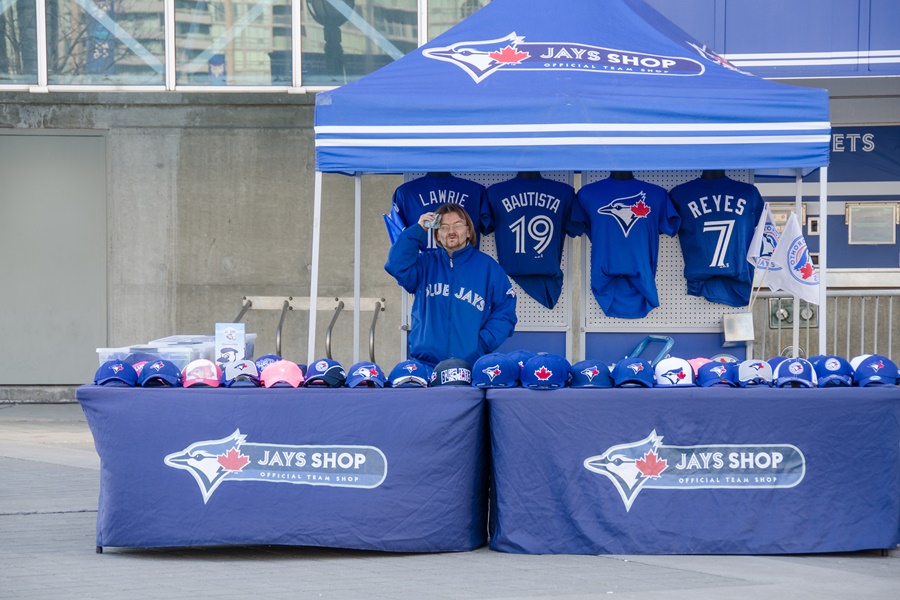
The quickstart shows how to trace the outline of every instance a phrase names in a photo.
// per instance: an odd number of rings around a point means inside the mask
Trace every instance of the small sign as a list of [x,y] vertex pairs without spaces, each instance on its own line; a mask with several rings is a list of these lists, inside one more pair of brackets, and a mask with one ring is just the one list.
[[243,360],[245,353],[245,323],[216,323],[215,330],[215,360],[219,366],[224,368],[228,363]]

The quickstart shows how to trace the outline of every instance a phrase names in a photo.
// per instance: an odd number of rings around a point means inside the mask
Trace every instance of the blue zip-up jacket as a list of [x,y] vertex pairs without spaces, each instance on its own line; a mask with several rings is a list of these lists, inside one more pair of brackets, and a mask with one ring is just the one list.
[[451,258],[443,248],[426,250],[428,232],[415,223],[405,229],[391,248],[385,268],[407,292],[415,294],[411,317],[411,328],[408,339],[411,356],[432,366],[447,358],[460,358],[472,364],[481,356],[493,351],[512,334],[517,320],[515,312],[516,300],[514,291],[504,271],[494,259],[469,245],[455,252]]

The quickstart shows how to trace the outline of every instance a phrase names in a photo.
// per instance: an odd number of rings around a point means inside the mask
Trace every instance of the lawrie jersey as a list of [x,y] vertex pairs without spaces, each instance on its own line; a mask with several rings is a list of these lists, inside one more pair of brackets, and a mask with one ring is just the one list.
[[599,305],[607,316],[635,319],[642,318],[659,305],[655,277],[658,259],[660,234],[676,236],[681,220],[664,188],[636,179],[623,180],[607,178],[584,186],[578,191],[578,202],[588,220],[588,235],[591,242],[591,289]]
[[[443,204],[452,203],[460,205],[469,215],[475,225],[476,245],[489,220],[485,187],[473,181],[447,174],[427,174],[423,176],[400,185],[394,192],[392,209],[404,226],[408,227],[417,223],[419,218],[424,213],[437,211]],[[433,237],[429,235],[427,249],[432,249],[436,247]]]
[[687,294],[704,297],[708,301],[737,307],[746,306],[749,302],[755,270],[746,259],[753,232],[765,203],[755,185],[732,180],[726,176],[712,179],[699,178],[677,186],[670,191],[670,196],[681,218],[679,237],[685,264],[684,274],[687,281]]
[[568,184],[539,177],[518,177],[493,185],[486,189],[490,218],[485,233],[494,232],[498,261],[508,275],[519,284],[526,293],[545,307],[553,309],[562,291],[563,273],[560,265],[566,234],[576,238],[584,232],[584,219],[576,201],[574,189]]

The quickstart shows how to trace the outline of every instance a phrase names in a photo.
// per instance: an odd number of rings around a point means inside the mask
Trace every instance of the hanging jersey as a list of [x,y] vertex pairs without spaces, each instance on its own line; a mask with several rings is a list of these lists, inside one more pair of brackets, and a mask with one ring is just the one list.
[[487,192],[490,219],[485,232],[494,232],[498,261],[508,275],[516,281],[526,293],[548,308],[554,308],[562,290],[563,274],[560,266],[565,236],[577,237],[584,232],[584,219],[576,205],[574,188],[564,183],[543,178],[517,177],[488,187]]
[[754,185],[733,180],[726,176],[714,179],[699,178],[677,186],[669,193],[681,219],[679,237],[685,264],[684,274],[687,281],[687,294],[703,297],[712,302],[733,306],[746,306],[749,302],[754,274],[754,270],[746,258],[756,225],[765,203]]
[[659,237],[662,233],[674,237],[680,225],[680,218],[664,188],[637,179],[621,180],[609,178],[583,186],[578,193],[578,201],[588,220],[588,235],[591,242],[591,289],[598,303],[607,316],[626,318],[642,318],[659,305],[655,277],[658,259]]
[[[400,185],[394,192],[392,209],[405,228],[417,223],[422,214],[438,210],[442,204],[455,203],[463,207],[469,215],[475,225],[476,245],[489,220],[485,188],[481,184],[451,175],[432,175],[428,174]],[[437,248],[433,236],[428,236],[428,249]]]

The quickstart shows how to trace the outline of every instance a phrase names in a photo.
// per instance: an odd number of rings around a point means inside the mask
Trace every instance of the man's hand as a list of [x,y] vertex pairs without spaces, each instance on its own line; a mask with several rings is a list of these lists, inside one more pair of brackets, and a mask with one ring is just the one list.
[[425,223],[431,223],[437,218],[437,214],[433,212],[429,212],[422,214],[419,218],[418,223],[423,229],[428,230],[430,229],[429,225]]

